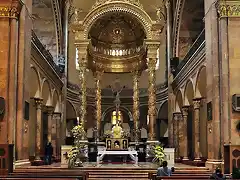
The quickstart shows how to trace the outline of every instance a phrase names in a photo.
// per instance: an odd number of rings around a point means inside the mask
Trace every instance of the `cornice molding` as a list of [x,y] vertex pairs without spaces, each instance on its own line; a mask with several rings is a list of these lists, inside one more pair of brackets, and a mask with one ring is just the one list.
[[240,17],[240,1],[224,1],[220,0],[216,5],[217,10],[219,18],[228,17]]
[[20,11],[21,13],[22,6],[23,4],[21,0],[1,0],[0,3],[0,18],[7,18],[18,19],[19,17]]

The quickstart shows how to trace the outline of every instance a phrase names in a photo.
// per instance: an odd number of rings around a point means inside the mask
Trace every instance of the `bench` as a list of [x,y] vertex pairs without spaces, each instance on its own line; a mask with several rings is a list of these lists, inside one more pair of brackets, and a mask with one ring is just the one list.
[[173,173],[172,176],[165,176],[161,177],[156,175],[158,174],[154,173],[149,173],[148,176],[149,179],[154,180],[169,179],[176,179],[180,180],[185,179],[209,179],[209,178],[211,174],[200,174],[202,173],[196,174],[197,173],[193,174],[183,174]]

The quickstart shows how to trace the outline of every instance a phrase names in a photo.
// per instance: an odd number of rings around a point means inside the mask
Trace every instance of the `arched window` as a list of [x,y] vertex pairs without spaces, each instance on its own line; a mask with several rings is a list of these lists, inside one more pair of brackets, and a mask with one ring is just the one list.
[[[117,114],[115,110],[114,112],[113,110],[111,119],[112,121],[112,125],[116,125],[117,121]],[[118,121],[122,121],[122,115],[121,111],[118,111]]]

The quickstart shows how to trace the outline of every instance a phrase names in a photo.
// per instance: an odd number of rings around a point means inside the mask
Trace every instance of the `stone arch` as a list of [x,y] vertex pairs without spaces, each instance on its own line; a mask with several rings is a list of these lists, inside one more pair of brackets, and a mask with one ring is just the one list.
[[167,144],[168,140],[167,138],[168,136],[168,101],[164,101],[161,106],[158,113],[158,118],[156,124],[157,122],[156,127],[157,137],[161,143],[162,142],[163,144]]
[[32,97],[39,98],[41,94],[40,91],[41,93],[40,77],[37,69],[32,65],[31,68],[30,73],[30,77],[29,75],[30,80],[29,81],[31,85],[29,86],[31,87],[30,90],[30,97]]
[[175,107],[175,112],[181,112],[181,109],[183,105],[183,96],[181,90],[178,90],[176,94]]
[[62,25],[61,18],[60,5],[58,0],[43,0],[39,1],[33,1],[32,5],[33,29],[34,32],[42,43],[43,43],[46,49],[50,52],[53,57],[57,57],[62,51]]
[[[121,110],[125,111],[128,115],[129,116],[129,120],[132,121],[133,119],[131,111],[127,108],[123,106],[120,106],[120,110]],[[111,110],[112,112],[115,108],[115,106],[111,106],[107,108],[102,114],[102,121],[104,121],[104,119],[107,113],[108,114]]]
[[184,94],[184,105],[188,105],[187,106],[192,104],[193,103],[194,93],[194,89],[193,82],[190,80],[188,80],[185,87]]
[[196,82],[195,93],[195,97],[201,97],[205,98],[206,96],[206,68],[207,67],[203,66],[199,69],[197,76]]
[[41,96],[43,100],[43,105],[50,106],[52,106],[52,100],[51,89],[50,84],[48,80],[44,78],[42,82],[41,91]]
[[[181,61],[185,56],[201,32],[204,28],[204,24],[203,19],[205,15],[204,12],[204,0],[193,1],[191,0],[177,0],[176,7],[176,11],[174,25],[174,51],[173,53],[175,57],[179,57]],[[188,15],[191,14],[191,16]]]
[[54,88],[52,95],[53,95],[52,98],[52,105],[54,108],[54,112],[60,112],[60,108],[61,110],[60,105],[59,101],[60,103],[58,91],[55,89]]
[[67,100],[66,103],[66,131],[65,129],[66,133],[66,145],[72,145],[74,140],[72,134],[71,129],[72,131],[73,127],[77,124],[77,112],[72,102],[71,102]]
[[99,18],[103,16],[108,13],[115,12],[120,12],[127,13],[136,18],[141,24],[145,32],[147,39],[152,39],[152,35],[151,31],[152,21],[149,15],[143,10],[137,6],[134,5],[126,2],[108,2],[95,8],[85,17],[83,21],[84,31],[84,39],[88,39],[88,35],[90,30],[92,26],[96,21]]

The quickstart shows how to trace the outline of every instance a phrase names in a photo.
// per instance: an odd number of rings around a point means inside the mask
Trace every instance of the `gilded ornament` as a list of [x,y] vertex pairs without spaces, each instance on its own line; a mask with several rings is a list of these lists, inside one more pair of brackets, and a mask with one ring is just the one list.
[[216,5],[216,6],[218,13],[218,14],[220,18],[225,17],[240,17],[240,2],[238,1],[219,1]]
[[18,19],[18,18],[21,11],[22,5],[20,2],[21,1],[13,1],[13,2],[12,6],[8,7],[10,6],[3,6],[1,7],[0,5],[0,19],[1,17],[8,18]]

